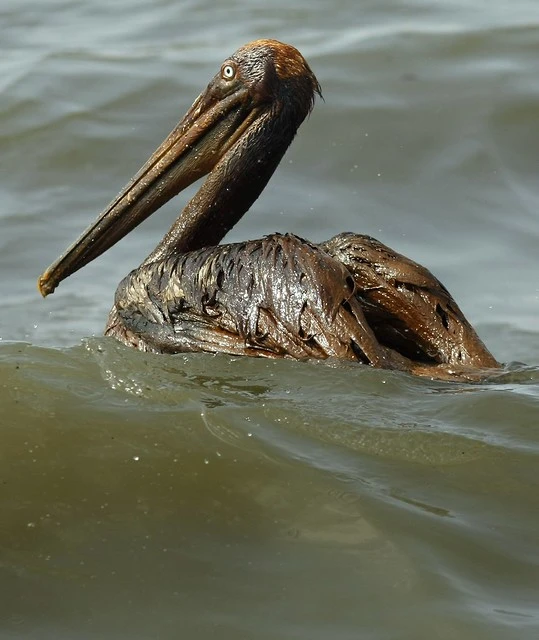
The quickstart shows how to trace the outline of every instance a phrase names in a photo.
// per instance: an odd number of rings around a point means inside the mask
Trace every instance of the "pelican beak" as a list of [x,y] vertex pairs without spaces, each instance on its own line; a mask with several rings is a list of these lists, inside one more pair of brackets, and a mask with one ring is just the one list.
[[38,279],[38,289],[44,297],[53,292],[60,282],[102,254],[174,196],[201,177],[209,173],[223,156],[252,123],[255,109],[248,90],[244,85],[238,84],[231,88],[225,88],[218,74],[212,81],[205,92],[200,95],[181,121],[121,192],[67,251],[56,260]]

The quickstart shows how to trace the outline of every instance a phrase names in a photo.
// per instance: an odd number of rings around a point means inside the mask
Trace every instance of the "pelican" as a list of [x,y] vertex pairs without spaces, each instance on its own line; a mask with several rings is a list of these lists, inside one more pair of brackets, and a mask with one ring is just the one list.
[[297,48],[274,40],[258,40],[243,46],[227,59],[188,112],[130,182],[71,247],[40,276],[37,286],[44,297],[53,292],[60,282],[103,253],[176,194],[203,176],[208,176],[153,252],[119,284],[104,333],[140,350],[159,353],[204,352],[277,358],[318,359],[334,358],[361,362],[379,368],[396,369],[433,377],[465,377],[465,373],[499,367],[444,286],[428,270],[368,236],[344,232],[318,245],[291,234],[273,234],[261,239],[231,244],[219,244],[260,195],[313,105],[321,86]]

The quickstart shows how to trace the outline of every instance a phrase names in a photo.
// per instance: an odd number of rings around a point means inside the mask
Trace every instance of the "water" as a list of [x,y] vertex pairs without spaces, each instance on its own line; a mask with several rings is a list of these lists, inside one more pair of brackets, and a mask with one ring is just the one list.
[[[539,22],[534,0],[500,1],[332,2],[200,2],[158,1],[0,0],[0,142],[0,396],[2,445],[0,449],[0,638],[130,638],[350,639],[354,638],[531,639],[539,634],[539,509],[537,464],[539,451],[539,286],[538,279]],[[37,276],[101,210],[166,135],[225,58],[241,44],[258,37],[274,37],[298,46],[314,68],[325,93],[260,200],[229,236],[235,240],[288,230],[318,241],[344,229],[369,233],[431,268],[449,288],[497,358],[510,364],[498,379],[482,385],[447,384],[339,363],[271,362],[194,354],[175,357],[146,356],[99,337],[117,282],[152,249],[186,199],[173,202],[117,247],[65,283],[44,302],[34,288]]]

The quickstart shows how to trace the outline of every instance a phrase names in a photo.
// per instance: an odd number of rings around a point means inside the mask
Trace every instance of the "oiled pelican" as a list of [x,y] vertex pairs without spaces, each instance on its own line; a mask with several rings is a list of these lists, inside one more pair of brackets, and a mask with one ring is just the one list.
[[440,377],[498,366],[445,288],[429,271],[367,236],[345,233],[317,246],[293,235],[274,234],[263,239],[234,244],[217,245],[260,195],[313,104],[320,87],[308,64],[294,47],[272,40],[259,40],[243,46],[227,60],[178,125],[114,201],[84,233],[39,279],[39,289],[45,297],[64,279],[100,255],[172,197],[205,174],[209,176],[151,255],[119,284],[105,333],[143,351],[164,352],[206,351],[269,357],[316,358],[334,357]]

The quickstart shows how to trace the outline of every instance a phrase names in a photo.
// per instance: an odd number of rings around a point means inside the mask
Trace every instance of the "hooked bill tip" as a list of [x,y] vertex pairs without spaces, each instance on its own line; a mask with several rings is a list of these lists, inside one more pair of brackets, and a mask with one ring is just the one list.
[[48,272],[43,273],[38,279],[37,286],[39,291],[43,298],[47,297],[49,294],[53,293],[55,289],[55,285],[51,281]]

